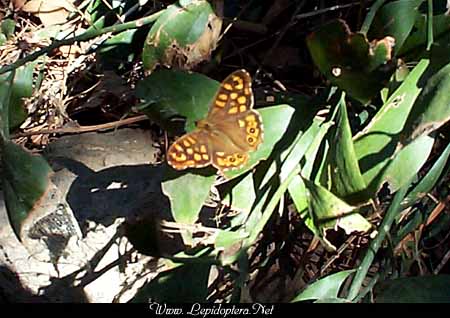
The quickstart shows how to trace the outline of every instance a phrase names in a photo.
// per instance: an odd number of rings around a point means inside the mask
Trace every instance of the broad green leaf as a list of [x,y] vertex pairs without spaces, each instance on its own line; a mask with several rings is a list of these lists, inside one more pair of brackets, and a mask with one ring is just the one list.
[[[292,117],[285,135],[276,146],[267,161],[262,164],[257,172],[255,184],[258,190],[256,200],[253,206],[252,212],[246,223],[246,228],[256,237],[255,231],[262,227],[261,222],[265,222],[261,217],[261,213],[267,210],[267,200],[279,200],[284,193],[279,190],[289,177],[293,170],[299,168],[300,161],[305,157],[307,151],[311,148],[311,144],[316,140],[324,137],[319,132],[328,130],[328,124],[321,124],[321,120],[313,119],[314,112],[310,110],[304,111],[304,108],[308,109],[307,105],[303,108],[297,109]],[[290,182],[286,184],[286,191],[289,184]]]
[[43,157],[39,155],[33,155],[20,146],[5,140],[2,144],[2,163],[3,171],[2,180],[5,193],[5,201],[8,212],[9,218],[16,235],[20,238],[21,227],[23,223],[32,212],[46,193],[51,185],[50,176],[53,172],[49,165]]
[[308,199],[306,187],[301,177],[296,175],[288,187],[289,195],[290,195],[294,203],[296,209],[302,218],[308,218],[307,212],[308,206]]
[[441,154],[432,167],[427,173],[407,196],[404,200],[403,204],[405,208],[412,205],[418,200],[428,194],[435,186],[441,176],[443,171],[446,166],[448,159],[450,155],[450,143],[445,149],[443,153]]
[[[184,129],[188,132],[192,131],[195,127],[195,122],[206,117],[211,102],[220,86],[220,83],[201,74],[170,70],[161,69],[153,73],[149,76],[138,83],[136,90],[136,95],[150,105],[141,110],[153,120],[157,121],[166,130],[180,134]],[[186,118],[186,124],[184,128],[181,121],[170,121],[177,115],[182,116]]]
[[429,63],[423,59],[411,72],[399,88],[393,94],[378,112],[364,130],[354,137],[354,145],[355,151],[364,180],[368,186],[369,196],[373,196],[384,180],[379,176],[387,166],[395,152],[402,131],[415,101],[422,89],[420,80]]
[[335,85],[344,90],[347,94],[365,104],[369,102],[371,98],[378,94],[388,81],[394,71],[395,67],[392,61],[392,53],[393,39],[389,37],[369,43],[365,35],[361,33],[354,33],[350,32],[349,28],[343,20],[336,20],[323,26],[317,31],[310,34],[307,38],[307,45],[314,62],[322,73]]
[[[418,16],[415,22],[414,28],[406,40],[398,53],[399,56],[408,55],[408,59],[415,58],[414,55],[421,54],[425,49],[427,41],[427,18],[426,14],[422,14]],[[435,41],[444,44],[448,43],[449,36],[450,22],[450,16],[443,14],[433,16],[433,34]]]
[[190,69],[197,64],[209,58],[211,52],[216,47],[222,24],[222,20],[216,16],[208,1],[193,1],[182,6],[177,3],[169,6],[153,25],[145,41],[142,57],[145,69],[153,70],[159,64],[170,66],[179,67],[185,69]]
[[256,198],[256,191],[253,179],[254,177],[252,173],[248,173],[242,178],[236,178],[231,181],[227,183],[222,187],[219,186],[219,191],[225,195],[224,200],[223,198],[222,203],[230,207],[234,210],[241,212],[243,218],[250,212]]
[[388,3],[378,10],[368,35],[371,38],[381,38],[385,36],[391,36],[395,38],[395,51],[397,52],[402,49],[403,44],[408,37],[413,28],[417,18],[419,17],[419,13],[418,8],[424,0],[400,0]]
[[315,233],[317,233],[327,249],[332,250],[337,249],[326,239],[326,231],[330,229],[337,229],[338,226],[345,231],[347,235],[353,232],[366,232],[371,228],[371,224],[363,217],[357,213],[357,208],[350,205],[340,199],[323,187],[316,184],[306,179],[303,179],[309,195],[309,202],[310,216],[314,223],[316,229]]
[[[298,176],[294,177],[288,188],[289,193],[294,202],[296,208],[299,213],[304,217],[309,217],[303,214],[308,207],[308,202],[306,188],[302,179],[299,174]],[[324,125],[320,125],[320,121],[316,120],[313,123],[303,135],[300,142],[307,146],[307,150],[314,149],[318,149],[318,145],[322,142],[322,139],[328,130],[329,126],[328,124]],[[314,160],[315,153],[309,155],[305,152],[305,160],[308,162],[313,162]],[[302,175],[306,175],[309,177],[310,173],[309,173],[307,168],[302,167]]]
[[426,85],[414,104],[407,122],[405,131],[403,134],[406,141],[413,140],[422,135],[426,135],[436,130],[450,120],[450,64],[448,64],[430,78],[428,80]]
[[450,303],[450,275],[443,275],[412,277],[407,277],[384,281],[375,285],[375,289],[374,291],[376,303]]
[[162,187],[163,192],[169,199],[173,216],[176,222],[190,224],[196,223],[201,208],[206,200],[215,179],[215,174],[204,175],[191,173],[180,173],[167,166],[167,167]]
[[330,191],[340,198],[346,198],[348,202],[361,203],[367,199],[363,193],[366,187],[365,183],[360,171],[353,145],[352,135],[350,125],[348,119],[345,101],[345,94],[342,94],[341,98],[337,106],[337,111],[335,119],[336,124],[330,129],[329,135],[329,141],[330,147],[327,158],[326,167],[331,185]]
[[380,175],[381,182],[387,181],[390,186],[390,190],[394,192],[408,182],[409,182],[425,163],[431,153],[434,142],[434,138],[424,135],[423,135],[412,142],[395,154],[394,158],[390,162],[386,167],[386,168]]
[[319,125],[316,120],[304,136],[305,139],[312,138],[304,155],[305,161],[301,168],[301,175],[295,176],[289,185],[288,189],[298,212],[304,220],[307,226],[314,234],[319,235],[319,231],[314,224],[313,220],[308,212],[309,202],[309,196],[305,185],[301,176],[306,178],[310,178],[313,173],[313,169],[318,160],[319,152],[321,145],[324,141],[327,133],[332,125],[332,122],[326,122]]
[[228,248],[234,244],[238,243],[242,241],[247,238],[249,234],[244,231],[221,231],[223,230],[219,231],[215,240],[215,247],[221,250]]
[[242,247],[236,254],[225,259],[228,263],[235,260],[253,244],[271,216],[280,200],[284,195],[291,181],[299,172],[299,163],[309,146],[308,137],[303,141],[303,137],[309,129],[313,121],[315,110],[305,104],[305,107],[298,108],[291,118],[286,131],[283,136],[277,144],[268,159],[259,166],[255,173],[254,183],[257,190],[257,196],[252,207],[252,211],[244,225],[244,231],[249,233],[249,237],[243,242]]
[[349,275],[353,273],[356,270],[347,270],[332,274],[320,279],[316,282],[307,287],[307,288],[292,300],[294,302],[314,299],[318,300],[322,300],[333,299],[337,298],[340,289],[342,285]]
[[[139,303],[151,303],[150,307],[160,304],[163,306],[168,303],[201,303],[206,302],[208,287],[208,280],[211,264],[207,263],[187,263],[172,270],[161,273],[155,278],[141,288],[136,295],[130,302]],[[152,310],[156,310],[156,307],[151,307]]]

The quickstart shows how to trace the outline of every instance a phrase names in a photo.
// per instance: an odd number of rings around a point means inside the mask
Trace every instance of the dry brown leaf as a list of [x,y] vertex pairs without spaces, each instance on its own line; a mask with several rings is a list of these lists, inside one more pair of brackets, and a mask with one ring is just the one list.
[[19,10],[24,6],[25,2],[25,0],[13,0],[11,1],[13,5],[15,11],[18,10]]
[[30,13],[38,17],[41,21],[43,25],[47,26],[51,25],[62,24],[66,22],[68,15],[72,12],[76,10],[72,3],[74,0],[30,0],[23,6],[22,10],[26,12]]

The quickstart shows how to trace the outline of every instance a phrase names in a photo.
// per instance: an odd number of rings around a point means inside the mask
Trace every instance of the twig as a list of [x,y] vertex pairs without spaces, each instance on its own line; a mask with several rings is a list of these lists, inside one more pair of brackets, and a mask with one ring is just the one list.
[[433,272],[434,275],[440,274],[439,273],[448,261],[449,261],[450,257],[450,250],[448,250],[437,267],[435,269]]
[[86,126],[71,127],[67,127],[56,129],[52,129],[36,131],[18,133],[13,135],[13,139],[21,137],[27,137],[35,135],[46,134],[68,134],[73,133],[73,134],[104,130],[109,129],[116,128],[121,126],[138,122],[143,121],[149,118],[145,115],[142,115],[134,117],[128,118],[108,123],[96,125]]
[[358,5],[360,5],[360,2],[353,2],[353,3],[342,5],[337,5],[330,7],[322,9],[316,10],[312,12],[305,13],[296,15],[294,21],[297,22],[298,22],[298,20],[314,16],[326,13],[330,11],[334,11],[341,10],[346,8],[351,7]]
[[306,1],[302,1],[296,8],[290,22],[286,24],[284,28],[282,29],[280,34],[278,38],[275,41],[271,48],[269,49],[262,62],[263,66],[273,52],[273,51],[279,44],[281,40],[290,27],[292,26],[297,15],[306,3]]

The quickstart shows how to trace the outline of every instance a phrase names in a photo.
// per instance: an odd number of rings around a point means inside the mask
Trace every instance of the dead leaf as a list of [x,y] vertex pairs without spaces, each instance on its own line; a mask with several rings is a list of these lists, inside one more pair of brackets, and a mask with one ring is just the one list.
[[76,8],[72,5],[73,0],[30,0],[23,6],[22,11],[30,13],[38,17],[41,21],[43,25],[47,26],[51,25],[62,24],[66,22],[68,15],[72,12],[76,11]]

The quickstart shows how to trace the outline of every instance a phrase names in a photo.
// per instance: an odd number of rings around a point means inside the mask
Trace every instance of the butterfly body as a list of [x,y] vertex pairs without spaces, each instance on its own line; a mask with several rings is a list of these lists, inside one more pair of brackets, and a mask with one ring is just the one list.
[[242,167],[247,161],[249,157],[248,153],[256,150],[263,140],[263,129],[261,117],[257,111],[252,109],[253,105],[253,95],[251,89],[251,77],[245,70],[238,70],[229,75],[221,84],[219,89],[214,98],[206,118],[198,121],[194,130],[181,137],[172,144],[167,153],[167,161],[173,168],[180,170],[193,167],[200,168],[211,164],[221,171]]

